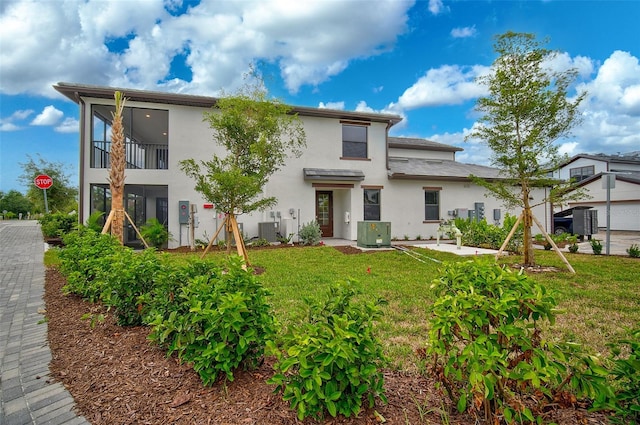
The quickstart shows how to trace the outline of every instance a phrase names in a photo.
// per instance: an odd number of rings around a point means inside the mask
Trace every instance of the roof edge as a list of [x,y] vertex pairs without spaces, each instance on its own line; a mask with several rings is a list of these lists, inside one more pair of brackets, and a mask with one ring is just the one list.
[[[121,91],[131,101],[182,105],[209,108],[214,106],[220,98],[214,97],[186,94],[111,87],[60,82],[53,85],[54,89],[71,100],[75,103],[79,102],[78,97],[92,97],[104,99],[113,99],[114,91]],[[360,120],[367,122],[382,122],[394,125],[402,121],[402,116],[392,114],[374,113],[328,109],[289,105],[292,109],[292,112],[302,116],[342,119]]]

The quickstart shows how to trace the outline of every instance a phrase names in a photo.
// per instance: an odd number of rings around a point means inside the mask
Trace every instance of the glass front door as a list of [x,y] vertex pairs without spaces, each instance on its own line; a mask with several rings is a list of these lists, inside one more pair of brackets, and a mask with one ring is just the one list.
[[329,191],[316,191],[316,220],[318,223],[322,232],[322,237],[333,237],[333,193]]

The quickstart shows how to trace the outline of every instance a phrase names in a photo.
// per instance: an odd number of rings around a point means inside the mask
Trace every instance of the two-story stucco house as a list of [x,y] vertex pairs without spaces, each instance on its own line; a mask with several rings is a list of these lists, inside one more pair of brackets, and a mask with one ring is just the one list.
[[[268,235],[274,227],[283,235],[296,234],[301,226],[313,220],[319,221],[324,237],[357,240],[357,222],[366,220],[390,222],[392,237],[428,238],[435,235],[441,221],[460,215],[478,214],[491,223],[501,223],[507,212],[497,200],[485,196],[485,190],[469,181],[469,173],[490,179],[499,178],[497,169],[455,162],[455,154],[460,148],[420,139],[389,137],[389,130],[402,119],[397,115],[356,112],[304,107],[293,107],[303,123],[308,144],[301,157],[288,159],[286,166],[272,176],[264,190],[265,196],[275,196],[279,203],[271,210],[238,216],[243,233],[249,237]],[[188,245],[189,235],[184,206],[188,202],[197,206],[198,225],[195,238],[201,239],[212,236],[223,218],[194,188],[194,182],[179,170],[178,162],[185,159],[210,159],[214,153],[224,156],[224,150],[212,139],[212,132],[202,115],[216,104],[216,98],[208,97],[63,83],[58,83],[54,88],[80,106],[80,131],[79,188],[80,220],[84,221],[93,211],[106,211],[110,201],[108,180],[111,117],[114,110],[113,90],[121,90],[127,99],[124,115],[127,160],[125,202],[129,215],[140,225],[153,216],[166,224],[173,237],[169,247]],[[537,217],[549,226],[548,208],[542,205],[535,210]],[[126,236],[131,243],[137,238],[131,228]]]
[[607,184],[606,183],[607,175],[615,175],[614,188],[609,188],[610,222],[611,230],[630,231],[640,231],[640,151],[620,155],[590,154],[579,154],[572,157],[554,172],[553,176],[563,180],[574,179],[579,182],[579,186],[587,190],[590,198],[581,201],[571,202],[566,207],[592,206],[597,212],[599,227],[606,227]]

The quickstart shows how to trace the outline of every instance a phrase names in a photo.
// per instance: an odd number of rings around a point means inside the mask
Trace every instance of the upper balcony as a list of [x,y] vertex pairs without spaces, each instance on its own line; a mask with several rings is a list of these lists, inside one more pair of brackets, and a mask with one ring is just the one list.
[[[125,144],[126,169],[156,169],[154,170],[168,169],[168,157],[169,153],[167,145],[151,144],[142,144],[129,142]],[[111,141],[96,141],[94,140],[92,144],[91,159],[91,168],[110,168],[110,159]]]
[[[127,169],[150,169],[157,170],[168,169],[169,152],[168,141],[168,110],[162,110],[143,108],[125,107],[122,116],[122,120],[125,136],[125,156]],[[90,150],[90,168],[106,169],[110,167],[112,122],[115,109],[112,105],[94,105],[92,107],[92,130]]]

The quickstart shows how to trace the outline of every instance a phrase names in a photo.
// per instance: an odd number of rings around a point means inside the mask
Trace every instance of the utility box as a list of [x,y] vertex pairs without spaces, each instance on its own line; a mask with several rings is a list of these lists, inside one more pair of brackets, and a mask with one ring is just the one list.
[[482,221],[485,217],[485,206],[483,202],[475,202],[474,205],[475,217],[477,221]]
[[190,212],[189,207],[189,201],[181,200],[178,202],[179,212],[179,224],[188,224],[189,222],[189,216]]
[[271,222],[264,222],[258,223],[258,228],[259,238],[267,240],[269,242],[277,242],[277,235],[279,231],[279,223],[274,221]]
[[459,217],[464,219],[468,218],[468,209],[466,208],[458,208],[454,210],[454,215],[455,217]]
[[357,224],[357,246],[366,248],[389,247],[391,246],[391,222],[369,221],[359,221]]
[[573,214],[573,233],[575,234],[589,236],[598,233],[598,227],[597,210],[585,209],[574,209]]

